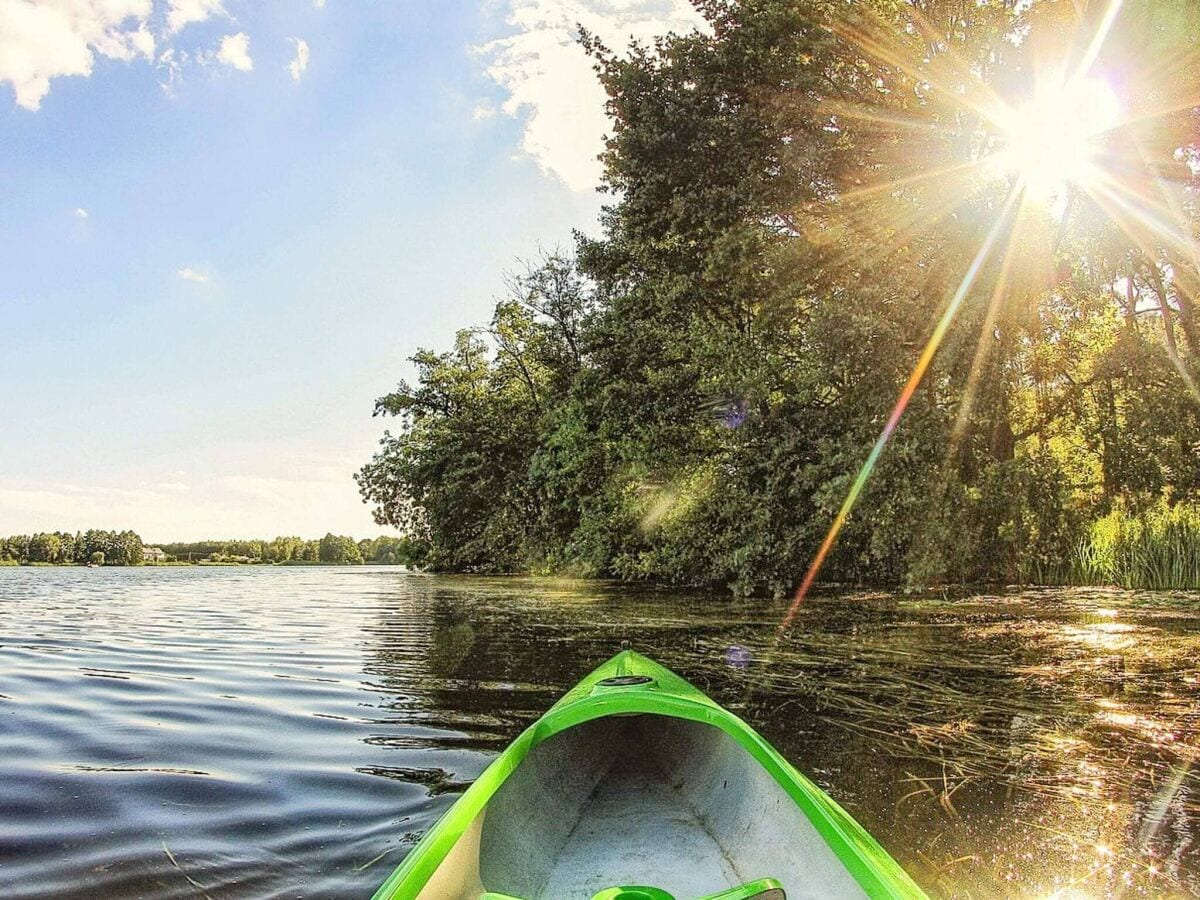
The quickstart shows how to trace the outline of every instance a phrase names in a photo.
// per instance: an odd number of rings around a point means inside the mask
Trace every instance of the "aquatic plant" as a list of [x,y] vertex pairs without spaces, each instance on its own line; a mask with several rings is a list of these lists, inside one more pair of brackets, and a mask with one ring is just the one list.
[[1120,506],[1093,524],[1087,537],[1081,541],[1077,553],[1077,580],[1093,583],[1114,584],[1129,588],[1162,590],[1171,589],[1200,589],[1200,506],[1182,503],[1171,505],[1164,501],[1142,512],[1132,512]]

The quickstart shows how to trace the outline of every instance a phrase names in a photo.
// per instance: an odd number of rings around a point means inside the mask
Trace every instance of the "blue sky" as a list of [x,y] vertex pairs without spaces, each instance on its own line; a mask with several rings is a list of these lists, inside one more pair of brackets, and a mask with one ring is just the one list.
[[51,16],[44,1],[0,0],[0,385],[0,535],[54,528],[131,527],[150,540],[336,532],[378,534],[350,476],[370,455],[386,423],[370,417],[373,400],[411,371],[405,360],[418,346],[445,347],[457,328],[486,321],[503,273],[544,246],[569,246],[572,227],[594,230],[602,99],[570,30],[580,20],[616,44],[694,22],[682,0],[511,0],[468,3],[358,2],[243,4],[213,0],[60,0]]

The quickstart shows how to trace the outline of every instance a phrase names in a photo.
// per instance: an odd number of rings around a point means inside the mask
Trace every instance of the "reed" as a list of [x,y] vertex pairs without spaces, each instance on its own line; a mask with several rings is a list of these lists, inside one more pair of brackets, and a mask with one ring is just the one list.
[[1155,590],[1200,590],[1200,506],[1188,504],[1171,505],[1162,503],[1136,514],[1119,507],[1095,523],[1076,549],[1074,580],[1089,583],[1113,584],[1128,588]]

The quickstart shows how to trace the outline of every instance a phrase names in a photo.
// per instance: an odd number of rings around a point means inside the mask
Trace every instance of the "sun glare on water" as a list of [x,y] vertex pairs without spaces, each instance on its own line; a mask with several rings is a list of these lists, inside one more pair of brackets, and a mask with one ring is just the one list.
[[1002,166],[1019,177],[1027,194],[1043,199],[1059,195],[1070,185],[1085,187],[1097,175],[1106,137],[1120,120],[1120,103],[1106,80],[1088,77],[1076,79],[1063,86],[1039,91],[1030,103],[1011,111],[1004,123],[1005,148],[999,159]]

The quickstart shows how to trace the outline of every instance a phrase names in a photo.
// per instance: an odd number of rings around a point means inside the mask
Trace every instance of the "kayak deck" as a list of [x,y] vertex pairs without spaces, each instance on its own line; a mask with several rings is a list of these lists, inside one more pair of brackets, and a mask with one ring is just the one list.
[[376,892],[375,900],[588,900],[620,896],[682,900],[748,898],[877,898],[922,900],[926,895],[860,825],[746,724],[670,670],[632,651],[623,651],[591,672],[513,741],[411,851]]

